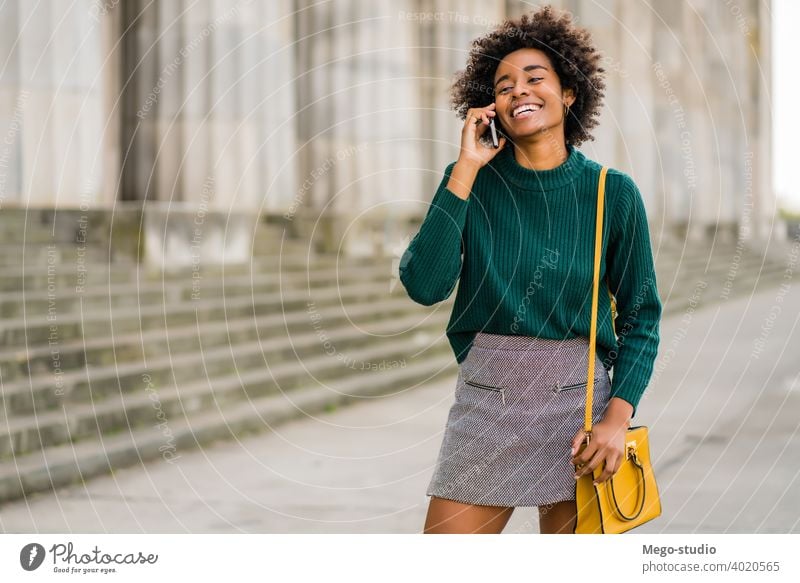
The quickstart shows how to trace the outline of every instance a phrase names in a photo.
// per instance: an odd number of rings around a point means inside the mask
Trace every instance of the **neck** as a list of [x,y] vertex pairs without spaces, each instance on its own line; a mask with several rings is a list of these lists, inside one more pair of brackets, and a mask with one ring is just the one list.
[[554,139],[552,135],[539,134],[537,137],[530,141],[522,141],[514,144],[514,155],[517,163],[526,168],[537,170],[547,170],[555,168],[564,163],[568,157],[568,152],[563,135]]

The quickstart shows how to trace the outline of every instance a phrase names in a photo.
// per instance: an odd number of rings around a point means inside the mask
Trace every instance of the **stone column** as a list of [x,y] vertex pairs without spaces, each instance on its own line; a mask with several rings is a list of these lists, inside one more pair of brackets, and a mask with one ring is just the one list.
[[[353,41],[352,54],[358,55],[351,64],[354,74],[352,78],[353,85],[351,103],[352,117],[351,126],[355,143],[364,149],[347,160],[353,165],[354,183],[350,186],[357,208],[364,208],[375,193],[374,179],[370,175],[378,168],[376,153],[380,141],[387,138],[381,126],[376,132],[375,121],[371,114],[372,108],[383,107],[376,98],[375,87],[376,79],[382,74],[377,60],[372,52],[376,49],[377,27],[372,20],[360,24],[352,36]],[[383,14],[389,23],[398,28],[406,28],[398,18],[397,13],[405,8],[400,3]],[[376,17],[375,12],[371,10],[369,16]],[[359,12],[359,16],[365,16],[363,12]]]
[[101,168],[100,202],[102,206],[109,208],[113,206],[118,196],[122,152],[120,147],[121,141],[121,119],[120,98],[122,77],[121,73],[122,53],[121,45],[122,23],[122,11],[118,4],[110,7],[104,13],[101,5],[93,3],[89,10],[90,17],[99,22],[102,44],[100,59],[102,65],[101,77],[98,81],[102,83],[102,99],[100,109],[102,115],[103,133],[100,155],[95,159]]
[[[584,143],[581,148],[587,156],[603,164],[630,172],[632,164],[628,152],[631,136],[626,135],[623,120],[623,100],[626,96],[623,79],[618,75],[607,73],[605,95],[603,107],[599,120],[599,125],[594,128],[593,133],[595,140]],[[578,0],[563,8],[571,11],[576,24],[589,29],[596,47],[610,63],[621,62],[624,41],[620,37],[625,35],[624,27],[614,12],[608,13],[609,8],[607,0],[596,2],[589,0]],[[635,112],[636,108],[631,112],[625,111],[625,116]],[[626,60],[633,55],[623,54]]]
[[[213,65],[210,58],[210,45],[207,40],[208,26],[211,21],[210,4],[206,1],[183,0],[184,15],[182,24],[183,36],[181,51],[183,62],[180,72],[182,85],[184,89],[181,127],[183,148],[182,199],[189,201],[205,198],[214,186],[214,180],[211,151],[212,134],[208,114],[210,107],[211,79],[208,73]],[[191,10],[185,10],[191,4]]]
[[771,0],[750,0],[747,4],[750,17],[750,25],[747,52],[751,84],[756,87],[751,119],[750,134],[757,136],[753,141],[754,153],[752,182],[756,205],[753,212],[756,234],[763,242],[774,236],[782,240],[787,240],[785,225],[774,216],[777,211],[777,198],[772,179],[772,105],[770,100],[772,75],[772,55],[771,42],[772,34],[771,19],[772,11]]
[[9,0],[0,7],[0,63],[4,63],[0,72],[0,211],[4,208],[18,205],[23,202],[23,165],[25,161],[23,157],[23,120],[30,101],[30,90],[23,86],[20,68],[19,9],[19,0]]
[[[441,83],[436,77],[440,69],[437,65],[438,61],[438,55],[435,47],[435,28],[433,24],[427,22],[413,23],[405,23],[401,22],[397,24],[406,26],[411,30],[416,41],[414,46],[420,47],[416,50],[419,79],[417,83],[421,106],[420,114],[417,122],[419,133],[419,146],[422,153],[422,158],[426,163],[425,171],[421,171],[420,193],[418,198],[422,197],[424,193],[433,193],[440,179],[435,176],[435,169],[440,162],[438,152],[442,148],[433,140],[437,136],[445,138],[436,132],[435,121],[438,117],[435,107],[439,101],[437,91]],[[413,5],[410,10],[425,14],[433,11],[433,0],[421,0]]]
[[304,137],[309,141],[303,146],[309,149],[311,154],[308,167],[301,169],[301,179],[313,181],[313,187],[309,192],[313,208],[322,209],[328,204],[332,196],[331,181],[327,179],[318,180],[315,176],[325,173],[330,163],[329,153],[331,140],[329,130],[334,111],[331,105],[331,95],[334,81],[328,74],[328,67],[333,48],[333,18],[331,14],[333,7],[329,4],[315,6],[306,12],[312,20],[310,44],[311,48],[310,61],[304,71],[309,78],[310,92],[304,101],[310,121],[309,135]]
[[[663,197],[657,191],[655,171],[659,156],[653,116],[654,102],[654,90],[652,66],[653,26],[653,13],[649,6],[643,3],[630,3],[615,16],[617,45],[604,52],[603,64],[610,89],[614,94],[614,120],[605,117],[604,122],[613,124],[617,137],[616,157],[608,162],[629,173],[638,185],[646,205],[652,235],[657,236],[652,227],[662,224],[664,209]],[[613,9],[613,2],[605,2],[607,9]],[[603,158],[598,152],[598,160]]]
[[23,205],[48,206],[55,202],[55,192],[58,185],[56,172],[51,171],[56,167],[56,159],[54,154],[55,122],[53,111],[55,96],[53,89],[54,67],[54,45],[50,42],[52,31],[52,0],[36,3],[18,2],[19,24],[33,22],[39,26],[18,27],[20,85],[28,93],[22,115],[22,131],[20,138],[22,164],[20,181]]
[[237,183],[233,206],[233,210],[260,207],[259,186],[263,181],[264,167],[259,163],[260,147],[269,128],[259,123],[262,109],[266,106],[265,95],[269,90],[272,81],[259,75],[259,61],[265,57],[263,45],[258,30],[268,25],[262,18],[263,1],[255,2],[243,2],[234,19],[240,32],[239,43],[235,56],[239,64],[240,76],[237,82],[240,89],[237,95],[240,113],[237,139],[241,154],[241,174]]
[[656,161],[655,174],[656,195],[663,203],[664,220],[677,239],[682,240],[688,223],[690,201],[688,197],[687,184],[681,152],[682,136],[689,138],[694,127],[689,118],[688,102],[684,87],[687,65],[681,50],[681,39],[683,35],[683,14],[682,5],[678,3],[660,3],[653,6],[654,21],[651,74],[654,86],[653,114],[657,144],[653,154]]
[[211,170],[214,176],[215,190],[214,208],[229,208],[236,194],[237,185],[241,176],[241,153],[236,133],[240,113],[237,95],[241,92],[241,88],[237,83],[240,77],[239,64],[233,51],[240,37],[240,29],[234,19],[238,6],[224,0],[211,0],[211,21],[209,25],[213,32],[209,35],[211,94],[210,99],[209,122],[211,129]]
[[156,2],[158,39],[156,46],[152,47],[158,62],[156,67],[157,75],[155,86],[159,88],[158,105],[154,113],[155,129],[155,174],[153,178],[158,199],[175,203],[185,200],[185,193],[182,186],[183,162],[184,154],[182,130],[183,114],[183,102],[186,92],[181,71],[185,65],[185,57],[181,54],[183,47],[183,2]]
[[[367,17],[374,5],[362,6],[360,11],[352,0],[341,0],[331,5],[331,48],[324,74],[330,78],[330,92],[327,98],[331,115],[324,129],[327,136],[328,149],[325,153],[325,158],[331,160],[331,168],[326,173],[326,178],[330,185],[327,212],[341,214],[356,213],[359,207],[357,193],[351,188],[355,173],[351,157],[343,156],[355,135],[353,125],[355,116],[359,114],[352,105],[352,98],[361,88],[354,87],[355,75],[352,73],[363,57],[354,55],[354,38],[361,32],[358,21],[360,17]],[[373,91],[374,105],[378,105],[380,95]],[[346,217],[341,223],[346,224]]]
[[680,151],[686,185],[686,194],[689,210],[687,238],[691,241],[706,242],[709,232],[709,227],[716,223],[715,216],[719,203],[719,170],[716,158],[718,150],[713,141],[711,113],[712,109],[711,103],[716,101],[718,88],[706,82],[708,71],[708,54],[713,48],[710,44],[709,34],[704,25],[706,17],[707,0],[696,0],[693,5],[682,4],[684,25],[680,38],[682,47],[685,52],[684,68],[681,72],[684,82],[688,122],[691,126],[691,136],[682,137]]
[[131,0],[120,4],[123,14],[123,92],[121,98],[122,148],[123,153],[122,174],[122,200],[155,201],[157,197],[153,176],[156,148],[156,117],[160,89],[157,85],[158,79],[158,60],[157,51],[153,50],[157,35],[157,12],[153,7],[147,8],[142,0]]
[[293,0],[264,0],[261,4],[261,22],[264,26],[259,34],[259,43],[263,52],[258,69],[262,73],[257,79],[260,89],[258,93],[262,101],[261,114],[257,121],[260,131],[260,158],[263,171],[259,180],[257,199],[259,208],[284,212],[293,202],[298,192],[297,176],[298,160],[297,126],[302,123],[308,112],[298,112],[299,79],[304,70],[295,62],[295,44],[301,32],[296,31],[291,13],[297,8]]

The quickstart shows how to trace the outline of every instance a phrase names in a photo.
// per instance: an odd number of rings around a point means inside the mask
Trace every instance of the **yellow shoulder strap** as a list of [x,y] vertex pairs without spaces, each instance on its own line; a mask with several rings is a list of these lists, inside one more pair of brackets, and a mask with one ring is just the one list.
[[608,167],[603,166],[601,170],[598,187],[595,238],[594,263],[591,318],[589,342],[589,356],[584,429],[588,439],[591,432],[592,422],[593,386],[595,366],[596,342],[597,312],[600,264],[601,257],[605,180]]

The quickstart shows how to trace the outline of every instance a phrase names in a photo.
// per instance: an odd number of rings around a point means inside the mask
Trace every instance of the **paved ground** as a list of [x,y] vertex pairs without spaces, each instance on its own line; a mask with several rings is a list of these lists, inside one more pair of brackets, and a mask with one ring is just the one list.
[[[84,486],[66,488],[0,507],[0,530],[7,532],[175,532],[344,533],[420,533],[428,502],[423,490],[431,476],[456,378],[450,374],[436,382],[401,394],[284,425],[271,432],[194,451],[183,451],[177,463],[154,462],[91,481]],[[663,320],[662,343],[653,379],[634,422],[651,426],[651,446],[665,514],[637,532],[800,532],[800,330],[800,282],[785,290],[778,288]],[[517,508],[505,533],[539,532],[535,508]]]

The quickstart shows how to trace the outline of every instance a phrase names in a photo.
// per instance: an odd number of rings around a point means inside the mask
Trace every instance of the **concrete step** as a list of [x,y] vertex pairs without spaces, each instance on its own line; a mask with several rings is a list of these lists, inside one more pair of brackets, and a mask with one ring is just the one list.
[[307,270],[313,266],[323,266],[344,268],[365,262],[356,258],[348,258],[325,254],[292,253],[283,255],[265,255],[256,257],[247,263],[225,265],[210,263],[202,263],[195,269],[191,266],[183,266],[175,269],[162,271],[136,265],[94,264],[79,266],[71,264],[50,266],[46,263],[35,265],[14,265],[3,269],[4,276],[0,281],[0,292],[12,292],[24,290],[39,291],[50,286],[73,288],[79,283],[83,288],[100,287],[115,283],[160,282],[183,280],[194,275],[205,277],[254,273],[266,273]]
[[726,287],[725,282],[706,280],[706,286],[702,287],[699,280],[676,286],[669,292],[666,298],[662,295],[662,302],[664,306],[664,315],[683,313],[687,310],[716,305],[737,297],[746,297],[766,289],[777,288],[784,280],[782,272],[771,272],[762,276],[738,277],[732,286]]
[[660,263],[656,263],[656,276],[659,286],[665,285],[670,286],[672,282],[678,282],[701,279],[710,280],[719,280],[732,279],[744,275],[757,274],[761,272],[782,271],[784,266],[775,262],[764,262],[762,258],[750,257],[741,259],[736,269],[732,269],[730,261],[724,261],[720,258],[714,258],[709,262],[705,261],[692,263],[687,263],[671,267]]
[[281,291],[250,296],[218,299],[205,299],[188,302],[182,301],[131,308],[126,306],[118,307],[103,305],[84,305],[84,311],[59,315],[53,319],[46,315],[33,318],[17,318],[0,321],[0,341],[7,347],[23,347],[43,343],[53,344],[65,339],[111,336],[144,330],[192,324],[198,321],[235,319],[249,315],[307,309],[310,302],[321,305],[340,301],[345,305],[384,298],[388,293],[388,284],[384,282],[370,283],[353,283],[333,288],[316,289],[312,292],[292,290],[289,294]]
[[[410,313],[417,322],[425,318],[449,317],[450,310],[445,307],[426,314],[412,308],[410,300],[399,297],[394,299],[360,304],[343,310],[340,305],[317,306],[313,314],[323,326],[318,328],[308,312],[275,313],[257,318],[243,318],[233,322],[229,329],[211,328],[197,322],[176,332],[176,346],[172,346],[172,334],[155,339],[158,331],[151,331],[149,337],[130,335],[124,338],[128,343],[113,346],[114,353],[120,352],[120,359],[95,365],[91,363],[70,369],[64,366],[59,375],[48,369],[30,376],[19,374],[14,381],[4,381],[0,402],[8,415],[26,414],[58,407],[64,398],[88,401],[124,390],[141,388],[142,376],[146,374],[156,383],[162,385],[193,381],[198,378],[234,370],[246,370],[247,362],[258,368],[263,368],[268,346],[274,350],[268,356],[273,359],[302,359],[320,355],[320,336],[335,338],[357,326],[362,336],[372,331],[376,313],[383,319],[402,318]],[[294,336],[303,337],[312,329],[316,329],[318,341],[308,344],[294,344]],[[4,379],[11,370],[11,365],[4,365]],[[441,330],[446,328],[443,320]]]
[[316,415],[361,398],[374,398],[392,394],[402,390],[411,390],[420,383],[434,382],[455,375],[456,365],[446,341],[442,340],[437,354],[414,362],[405,367],[385,370],[377,383],[373,375],[354,375],[345,392],[335,392],[326,387],[310,386],[301,390],[262,397],[246,402],[236,402],[213,409],[176,415],[161,426],[140,428],[39,450],[0,463],[0,502],[27,496],[35,492],[49,490],[161,457],[170,463],[176,463],[182,451],[221,440],[238,439],[249,432],[262,432],[278,424],[301,416]]
[[[386,322],[375,325],[375,334],[387,336],[378,342],[355,327],[331,334],[335,344],[347,348],[347,352],[332,357],[320,349],[320,340],[314,332],[288,339],[275,338],[267,342],[227,347],[230,353],[236,353],[236,363],[228,374],[212,373],[216,356],[204,351],[200,356],[198,367],[203,374],[193,382],[174,374],[173,384],[160,384],[144,365],[141,369],[135,390],[111,392],[102,396],[92,393],[89,400],[68,393],[57,408],[28,415],[15,415],[5,427],[0,427],[0,459],[26,453],[44,446],[48,447],[94,435],[157,422],[153,401],[158,400],[159,417],[170,418],[183,412],[208,410],[228,402],[252,399],[272,393],[298,390],[308,385],[310,378],[344,392],[355,375],[363,374],[379,374],[361,363],[405,363],[407,356],[419,350],[420,346],[414,342],[414,335],[424,331],[435,337],[446,323],[446,314],[441,314],[425,320],[424,326],[414,327],[420,321],[418,316],[408,316],[394,323]],[[289,343],[300,352],[313,351],[315,356],[301,356],[302,364],[280,353]],[[258,356],[267,367],[241,365],[250,355]],[[399,335],[392,335],[399,327],[415,331]],[[343,360],[340,355],[353,361]]]
[[668,273],[656,273],[658,285],[665,290],[684,288],[692,289],[694,283],[701,280],[711,283],[734,285],[742,281],[755,281],[762,277],[783,273],[785,269],[782,265],[772,264],[764,264],[766,265],[750,266],[732,273],[725,267],[711,266],[710,270],[699,267]]
[[698,282],[704,281],[711,288],[736,288],[740,291],[752,290],[760,281],[771,282],[781,277],[785,271],[785,266],[774,262],[748,266],[732,271],[726,266],[721,267],[712,265],[707,269],[699,267],[677,271],[670,274],[657,274],[657,281],[662,295],[687,292],[691,292]]
[[[141,215],[129,216],[122,220],[118,214],[115,218],[106,211],[95,211],[89,216],[84,215],[86,221],[81,223],[81,213],[52,209],[5,209],[0,219],[0,262],[4,259],[3,249],[18,249],[23,246],[31,248],[51,245],[65,248],[83,246],[88,252],[92,249],[116,251],[117,246],[122,245],[135,248],[137,240],[141,239]],[[268,224],[261,222],[249,233],[254,254],[271,253],[279,249],[308,250],[308,241],[290,235],[284,225]]]
[[[277,326],[283,325],[290,330],[309,326],[309,317],[304,311],[301,318],[297,313],[284,317],[277,314],[255,318],[249,316],[237,319],[227,319],[220,321],[205,321],[186,326],[156,329],[135,333],[86,339],[78,338],[58,343],[57,361],[62,371],[81,369],[88,366],[95,367],[115,365],[155,358],[165,354],[180,354],[199,350],[202,344],[206,349],[234,342],[253,341],[270,336]],[[49,345],[30,345],[0,351],[0,365],[3,375],[3,381],[6,386],[20,379],[39,376],[50,378],[54,376],[54,355]],[[376,307],[380,308],[382,314],[411,312],[420,313],[412,308],[406,300],[397,298],[376,304],[363,304],[349,307],[346,313],[338,309],[322,310],[328,327],[351,318],[364,319],[372,316]],[[318,304],[317,309],[326,307]]]
[[7,243],[0,246],[0,268],[12,270],[18,270],[23,266],[32,269],[50,264],[68,265],[89,264],[106,264],[112,261],[118,264],[134,265],[133,261],[127,255],[113,252],[115,250],[92,245],[81,246],[58,244],[26,243],[12,244]]
[[366,263],[362,265],[340,269],[326,265],[315,265],[311,271],[287,270],[281,273],[264,273],[257,271],[246,274],[232,274],[209,276],[196,279],[189,274],[182,278],[172,280],[166,285],[162,282],[145,281],[135,286],[128,283],[88,287],[78,294],[72,287],[56,293],[56,298],[47,290],[0,293],[0,318],[11,319],[46,314],[51,307],[60,315],[78,312],[86,305],[105,305],[135,307],[167,302],[189,301],[195,298],[228,298],[272,292],[279,289],[290,290],[315,289],[336,281],[346,283],[356,279],[362,281],[388,280],[391,275],[389,265]]
[[[73,265],[81,262],[103,264],[125,262],[133,262],[134,258],[126,253],[118,253],[114,245],[108,246],[97,243],[82,245],[71,243],[57,243],[52,241],[36,242],[19,240],[19,242],[7,242],[0,244],[0,266],[7,267],[22,266],[33,267],[55,261]],[[312,250],[307,242],[292,240],[281,240],[277,238],[265,238],[257,237],[252,242],[252,254],[257,258],[274,256],[278,254],[287,255],[306,255]]]

